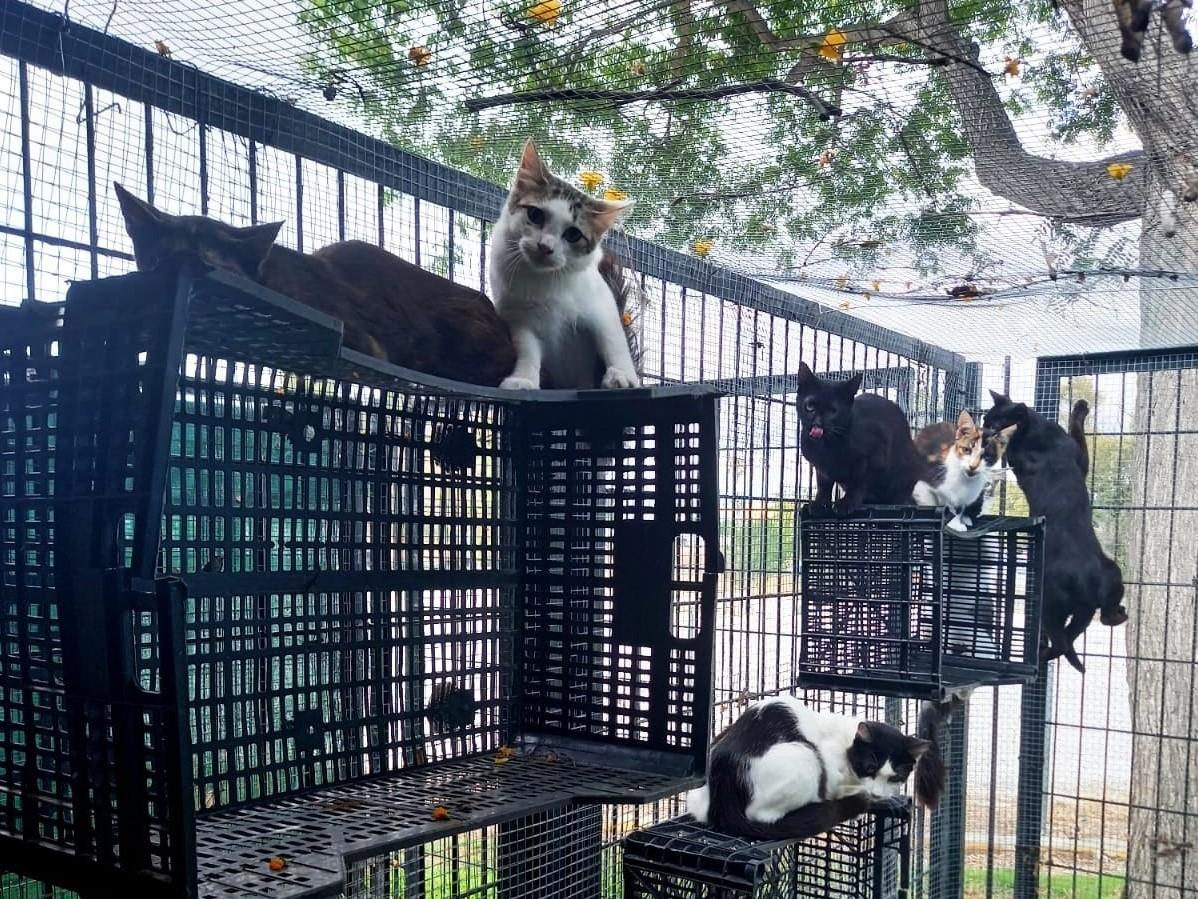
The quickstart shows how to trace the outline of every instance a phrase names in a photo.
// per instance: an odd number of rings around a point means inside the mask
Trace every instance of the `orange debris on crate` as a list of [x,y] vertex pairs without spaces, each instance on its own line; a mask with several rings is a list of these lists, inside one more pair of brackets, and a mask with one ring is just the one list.
[[281,872],[286,868],[287,864],[286,860],[278,855],[269,859],[268,865],[272,872]]
[[450,816],[448,809],[443,806],[437,806],[432,811],[432,816],[433,820],[441,821],[448,820]]

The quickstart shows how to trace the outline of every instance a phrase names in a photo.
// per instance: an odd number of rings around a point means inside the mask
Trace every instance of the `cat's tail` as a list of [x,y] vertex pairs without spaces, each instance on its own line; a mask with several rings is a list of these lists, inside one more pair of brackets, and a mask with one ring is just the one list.
[[725,833],[762,841],[797,840],[828,832],[840,824],[868,811],[870,807],[869,795],[862,793],[839,799],[812,803],[790,812],[775,822],[765,823],[750,820],[741,808],[730,809],[732,815],[717,822],[711,822],[713,827]]
[[599,273],[613,294],[618,309],[635,370],[638,374],[642,374],[642,354],[635,325],[637,311],[644,306],[644,299],[639,286],[634,279],[628,277],[622,263],[609,251],[605,250],[599,261]]
[[1089,466],[1089,455],[1084,426],[1090,410],[1088,403],[1085,399],[1077,399],[1071,411],[1068,423],[1068,434],[1075,442],[1079,449],[1079,462],[1083,475],[1088,474]]
[[947,780],[947,769],[939,745],[941,731],[953,712],[964,705],[963,698],[955,696],[941,703],[925,702],[920,711],[917,728],[917,736],[930,744],[917,761],[914,772],[914,792],[917,800],[926,807],[933,808],[939,803],[945,789]]

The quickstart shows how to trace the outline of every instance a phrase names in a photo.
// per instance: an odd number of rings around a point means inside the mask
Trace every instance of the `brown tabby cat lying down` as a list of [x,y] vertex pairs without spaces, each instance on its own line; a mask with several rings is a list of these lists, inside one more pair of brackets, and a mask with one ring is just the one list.
[[191,257],[214,268],[232,271],[344,322],[344,346],[394,364],[441,377],[495,387],[514,369],[515,355],[508,328],[484,294],[440,277],[371,244],[359,241],[338,242],[305,255],[274,243],[283,222],[238,228],[201,216],[170,216],[136,197],[117,183],[115,187],[139,271],[150,271]]

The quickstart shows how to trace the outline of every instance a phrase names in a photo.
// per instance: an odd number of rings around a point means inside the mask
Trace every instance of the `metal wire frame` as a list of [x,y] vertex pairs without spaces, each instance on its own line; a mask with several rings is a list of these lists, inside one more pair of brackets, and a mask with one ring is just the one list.
[[[19,160],[20,188],[0,187],[5,215],[0,221],[0,244],[5,262],[0,301],[60,299],[62,278],[93,278],[132,268],[113,198],[103,185],[115,176],[172,212],[197,211],[237,223],[287,219],[282,239],[301,250],[349,237],[371,240],[464,283],[485,287],[487,226],[502,201],[502,189],[428,162],[294,108],[13,1],[0,12],[0,53],[17,90],[0,89],[0,141]],[[795,575],[797,506],[811,491],[810,475],[798,452],[795,372],[800,358],[822,372],[866,370],[866,388],[887,394],[906,406],[915,425],[951,417],[976,401],[976,372],[959,356],[643,241],[619,236],[612,243],[638,274],[647,302],[639,321],[648,381],[711,381],[729,393],[721,408],[722,521],[727,569],[720,582],[714,726],[723,727],[747,699],[793,689],[797,680],[798,601]],[[46,123],[56,110],[78,113]]]

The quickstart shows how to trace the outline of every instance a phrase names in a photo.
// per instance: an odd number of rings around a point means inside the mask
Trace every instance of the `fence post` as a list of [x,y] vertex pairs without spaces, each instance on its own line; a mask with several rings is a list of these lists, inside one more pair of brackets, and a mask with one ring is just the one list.
[[[1036,899],[1039,876],[1040,852],[1046,797],[1044,781],[1048,758],[1047,702],[1051,687],[1048,666],[1042,664],[1037,681],[1023,687],[1021,702],[1021,724],[1015,858],[1014,899]],[[1035,410],[1052,420],[1056,421],[1060,397],[1060,378],[1037,363],[1035,383]]]

